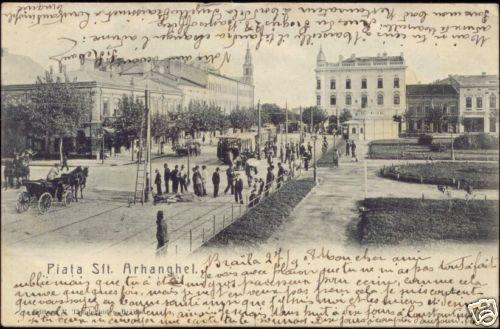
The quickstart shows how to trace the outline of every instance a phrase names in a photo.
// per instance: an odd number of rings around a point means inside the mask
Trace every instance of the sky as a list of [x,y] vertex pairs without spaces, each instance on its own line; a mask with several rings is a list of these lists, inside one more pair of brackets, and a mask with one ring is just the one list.
[[[430,42],[420,43],[407,39],[402,41],[391,39],[384,39],[374,36],[355,45],[335,39],[315,40],[312,45],[301,46],[297,40],[288,40],[279,46],[261,44],[258,50],[256,41],[249,41],[253,59],[254,69],[255,97],[263,103],[276,103],[284,106],[286,102],[289,107],[308,106],[314,103],[315,74],[316,56],[321,45],[327,61],[336,62],[339,56],[348,57],[352,54],[359,56],[374,56],[385,51],[389,56],[403,54],[406,61],[406,84],[427,83],[454,74],[498,74],[498,8],[494,5],[440,5],[424,4],[427,15],[425,26],[435,26],[442,23],[443,19],[431,18],[429,13],[438,10],[488,10],[490,17],[487,23],[492,25],[485,34],[489,39],[482,48],[475,45],[470,40],[464,41]],[[2,5],[2,48],[7,48],[9,53],[28,56],[45,68],[52,66],[57,67],[57,62],[49,58],[69,49],[74,40],[79,43],[76,49],[84,49],[93,35],[117,35],[121,36],[162,34],[167,30],[153,23],[134,20],[130,21],[116,19],[106,24],[92,24],[92,20],[83,30],[78,26],[81,19],[67,19],[62,23],[31,26],[26,21],[16,24],[8,23],[5,13],[16,12],[19,5],[14,4]],[[230,57],[229,63],[224,63],[221,69],[222,73],[231,76],[241,76],[247,40],[237,40],[232,48],[223,49],[227,42],[215,41],[213,37],[209,40],[203,40],[199,49],[193,49],[193,41],[180,40],[150,41],[144,51],[140,49],[142,44],[140,40],[124,42],[124,47],[116,48],[123,57],[155,56],[163,57],[185,55],[214,54],[219,53],[222,57],[226,52]],[[64,4],[63,10],[93,12],[100,10],[117,10],[128,6],[135,8],[149,8],[142,4],[128,5],[123,3],[113,4],[92,3],[75,5],[71,4]],[[387,6],[393,9],[402,16],[405,11],[417,13],[423,11],[422,4],[392,4]],[[273,5],[253,4],[226,4],[220,9],[252,9],[275,6],[295,8],[292,4]],[[480,19],[468,20],[454,18],[450,24],[480,26]],[[165,8],[193,8],[194,4],[157,4],[150,4],[151,8],[161,6]],[[95,42],[92,47],[118,44],[109,41],[105,42]],[[291,16],[291,20],[317,19],[317,17]],[[70,69],[78,66],[77,61],[67,62]],[[211,34],[220,33],[224,29],[215,27]],[[332,4],[308,4],[308,6],[332,6]],[[376,5],[365,5],[367,9]],[[343,16],[350,19],[355,16]],[[418,17],[411,22],[418,22]],[[33,15],[37,12],[27,11]],[[346,7],[351,5],[337,5]]]

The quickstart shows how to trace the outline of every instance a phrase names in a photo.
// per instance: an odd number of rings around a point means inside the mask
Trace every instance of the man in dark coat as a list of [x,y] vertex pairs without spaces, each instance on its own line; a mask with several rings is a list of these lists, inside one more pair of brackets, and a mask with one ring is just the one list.
[[356,145],[354,141],[352,141],[351,144],[351,157],[355,160],[353,161],[358,162],[358,160],[356,154]]
[[236,173],[236,178],[234,190],[235,190],[235,199],[236,203],[244,204],[243,203],[242,193],[244,185],[243,180],[238,173],[237,175]]
[[170,178],[171,176],[171,172],[166,162],[164,165],[164,176],[165,188],[165,192],[168,194],[170,192],[169,185]]
[[228,184],[224,192],[225,195],[229,189],[230,190],[232,195],[233,193],[234,195],[234,182],[233,184],[235,173],[232,164],[230,164],[228,169],[226,171],[227,182]]
[[212,176],[212,180],[214,188],[214,192],[213,193],[215,199],[218,195],[220,180],[219,168],[218,166],[215,170],[215,171]]
[[346,143],[346,147],[345,152],[346,150],[346,156],[349,156],[350,154],[350,148],[351,146],[349,140],[347,140]]
[[154,181],[156,186],[157,191],[157,195],[162,195],[162,191],[161,184],[162,183],[161,179],[161,175],[158,169],[155,169],[156,176]]
[[157,212],[157,218],[156,222],[157,226],[157,230],[156,234],[157,240],[157,249],[159,249],[165,246],[168,242],[169,241],[168,236],[168,229],[166,221],[164,219],[163,210],[162,212],[161,210]]
[[265,195],[268,196],[273,182],[274,180],[274,175],[272,171],[273,169],[272,165],[271,167],[268,167],[268,171],[266,177],[266,187],[265,185],[266,190]]
[[281,163],[278,163],[278,174],[277,183],[277,187],[280,188],[284,180],[285,176],[286,173],[284,168]]
[[261,178],[260,177],[258,181],[259,187],[258,195],[259,199],[260,199],[264,190],[265,184],[264,180]]
[[177,194],[178,192],[179,183],[178,176],[178,165],[175,165],[174,170],[171,171],[171,177],[173,189],[173,193]]

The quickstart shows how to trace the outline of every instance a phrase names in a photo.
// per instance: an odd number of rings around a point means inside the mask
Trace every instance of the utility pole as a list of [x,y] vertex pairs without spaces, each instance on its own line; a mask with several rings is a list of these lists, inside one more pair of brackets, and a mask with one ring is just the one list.
[[313,135],[312,135],[314,142],[314,150],[313,148],[314,155],[313,162],[314,160],[313,167],[313,174],[314,182],[316,185],[317,179],[317,173],[316,168],[317,170],[316,159],[316,147],[317,135],[315,134]]
[[300,135],[299,140],[301,145],[303,143],[302,126],[302,108],[300,105],[299,109],[300,113],[300,121],[299,119],[300,130],[299,128]]
[[261,115],[260,104],[260,100],[259,98],[257,108],[258,106],[258,135],[257,150],[257,159],[260,160],[261,158],[260,152],[261,148]]
[[149,103],[149,92],[146,88],[145,93],[145,106],[146,114],[147,134],[146,138],[147,156],[148,168],[149,174],[149,178],[148,183],[146,187],[147,191],[151,191],[151,174],[152,170],[151,155],[151,119]]
[[286,101],[285,110],[285,142],[287,145],[288,141],[288,110],[287,103]]
[[310,121],[311,129],[310,131],[312,136],[313,130],[313,109],[311,106],[310,111]]

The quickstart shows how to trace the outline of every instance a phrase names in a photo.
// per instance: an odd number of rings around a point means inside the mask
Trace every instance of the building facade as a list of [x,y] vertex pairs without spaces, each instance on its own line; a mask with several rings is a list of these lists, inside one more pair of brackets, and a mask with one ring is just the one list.
[[329,115],[340,115],[345,109],[351,113],[352,117],[345,125],[344,129],[348,131],[349,138],[368,140],[390,138],[397,138],[399,131],[398,124],[393,120],[393,116],[402,114],[406,108],[405,79],[406,66],[402,52],[399,56],[389,56],[385,53],[379,54],[375,57],[356,57],[355,54],[345,59],[340,55],[338,62],[327,62],[321,48],[317,56],[315,73],[316,81],[315,91],[316,105],[327,111]]
[[406,85],[406,92],[407,111],[405,116],[406,120],[406,132],[412,134],[451,132],[457,133],[459,129],[459,93],[451,84],[418,84],[416,85]]
[[[64,144],[67,150],[71,153],[96,157],[100,156],[102,145],[102,127],[105,122],[110,122],[121,115],[118,105],[120,100],[124,96],[131,96],[144,100],[146,88],[150,93],[150,105],[151,113],[172,111],[182,103],[182,92],[179,88],[165,86],[147,78],[139,78],[121,76],[111,71],[102,71],[91,63],[84,63],[79,70],[61,73],[54,75],[62,81],[67,81],[80,90],[87,91],[92,94],[92,107],[87,116],[90,120],[83,124],[74,137],[64,137]],[[58,154],[59,140],[54,138],[47,146],[43,139],[27,136],[25,146],[33,149],[51,154]],[[34,88],[35,84],[2,85],[2,100],[7,94],[17,97],[23,97]]]
[[499,100],[499,75],[488,75],[484,72],[480,75],[451,75],[447,78],[436,81],[436,84],[450,84],[456,89],[459,95],[459,132],[475,132],[498,133],[499,129],[499,118],[498,114]]

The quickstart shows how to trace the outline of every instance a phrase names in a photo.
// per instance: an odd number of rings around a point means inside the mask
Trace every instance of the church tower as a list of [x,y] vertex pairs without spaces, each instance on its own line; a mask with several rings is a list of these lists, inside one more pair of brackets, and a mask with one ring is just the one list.
[[326,63],[326,59],[321,46],[320,44],[320,48],[317,57],[317,66],[320,66]]
[[243,82],[250,85],[253,85],[253,68],[252,59],[250,51],[249,45],[247,42],[247,47],[245,57],[245,61],[243,65]]

